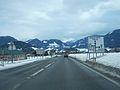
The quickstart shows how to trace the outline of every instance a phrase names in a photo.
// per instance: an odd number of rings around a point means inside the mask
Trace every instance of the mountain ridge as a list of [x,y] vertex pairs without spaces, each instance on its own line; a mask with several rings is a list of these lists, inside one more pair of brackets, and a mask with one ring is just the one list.
[[[23,50],[30,49],[33,47],[46,49],[53,48],[59,50],[59,51],[64,49],[65,48],[87,48],[87,43],[88,43],[87,39],[88,37],[83,38],[75,41],[70,41],[64,42],[58,39],[41,40],[40,40],[36,38],[35,39],[31,39],[25,42],[21,41],[18,40],[13,37],[9,36],[0,36],[0,46],[2,46],[6,45],[10,42],[14,42],[17,46],[17,48],[22,48]],[[101,35],[104,36],[105,43],[105,47],[114,48],[120,48],[120,29],[117,29],[113,31],[113,32],[105,34],[106,35]]]

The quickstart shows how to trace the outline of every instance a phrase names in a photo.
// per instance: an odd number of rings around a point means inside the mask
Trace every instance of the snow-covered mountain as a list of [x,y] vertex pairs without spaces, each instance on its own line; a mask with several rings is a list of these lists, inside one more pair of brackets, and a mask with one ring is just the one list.
[[43,42],[36,38],[34,39],[32,39],[25,42],[28,43],[35,47],[40,48],[42,47],[43,43]]
[[38,48],[49,49],[47,48],[52,48],[59,49],[57,50],[63,49],[64,45],[65,46],[63,42],[60,40],[56,39],[44,40],[40,41],[39,39],[31,39],[33,40],[28,40],[27,43],[31,44],[36,47]]
[[[56,49],[60,51],[64,49],[65,48],[69,48],[73,49],[77,48],[78,49],[83,48],[87,48],[88,39],[87,38],[89,37],[86,37],[76,41],[71,41],[63,42],[60,40],[56,39],[44,40],[40,40],[36,38],[35,39],[31,39],[25,42],[21,41],[18,40],[13,37],[9,36],[0,36],[0,49],[1,47],[5,47],[7,46],[9,42],[14,42],[17,48],[19,49],[23,49],[25,51],[31,51],[31,49],[38,48],[42,48],[47,50],[51,48],[52,48]],[[104,36],[105,46],[105,47],[114,48],[120,48],[120,29],[116,29],[118,30],[115,30],[112,32],[105,35],[102,36]]]
[[72,44],[72,48],[87,48],[87,46],[88,40],[86,36],[85,38],[78,40]]
[[[61,40],[55,39],[45,40],[41,41],[37,39],[34,39],[31,41],[32,43],[33,44],[37,47],[46,49],[51,47],[52,48],[53,47],[58,49],[71,48],[87,48],[88,44],[88,37],[84,37],[86,38],[83,38],[79,40],[75,41],[71,41],[63,42]],[[118,30],[115,30],[111,33],[109,33],[105,35],[97,35],[99,36],[103,36],[104,38],[105,43],[105,47],[116,48],[116,47],[120,47],[120,29],[116,29]]]
[[64,42],[64,47],[67,47],[72,48],[72,47],[75,43],[77,41],[71,40],[70,41]]
[[117,29],[112,32],[107,34],[106,34],[104,38],[105,42],[105,47],[116,48],[120,48],[120,29]]
[[8,43],[11,42],[17,41],[18,40],[10,36],[0,36],[0,46]]

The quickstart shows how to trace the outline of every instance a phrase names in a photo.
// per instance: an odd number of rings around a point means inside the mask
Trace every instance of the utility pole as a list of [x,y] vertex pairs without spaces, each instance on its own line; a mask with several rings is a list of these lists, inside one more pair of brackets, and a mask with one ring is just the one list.
[[94,40],[94,48],[96,56],[94,59],[95,59],[95,63],[96,61],[97,54],[96,49],[96,40]]
[[90,44],[88,44],[88,60],[90,60]]
[[94,56],[95,50],[95,45],[93,45],[93,62],[95,58]]
[[2,55],[3,65],[4,67],[4,49],[2,47]]
[[11,52],[12,52],[11,54],[12,58],[12,63],[13,63],[13,43],[11,43],[11,48],[12,48]]

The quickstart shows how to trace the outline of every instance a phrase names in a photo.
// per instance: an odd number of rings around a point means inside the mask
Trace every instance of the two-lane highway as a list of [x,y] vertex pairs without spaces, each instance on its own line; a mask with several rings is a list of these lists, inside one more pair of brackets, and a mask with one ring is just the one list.
[[34,64],[31,64],[8,70],[0,72],[0,90],[120,90],[120,89],[119,85],[115,83],[110,79],[109,79],[101,74],[100,74],[88,67],[82,64],[71,58],[57,57],[51,59],[33,63]]

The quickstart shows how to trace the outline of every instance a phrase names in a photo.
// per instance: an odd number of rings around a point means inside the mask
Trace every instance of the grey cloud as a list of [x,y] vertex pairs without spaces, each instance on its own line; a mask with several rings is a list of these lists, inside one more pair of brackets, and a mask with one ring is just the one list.
[[98,33],[101,34],[105,33],[113,29],[119,28],[119,24],[120,20],[118,19],[119,17],[119,13],[120,5],[119,0],[70,0],[1,0],[0,3],[0,35],[11,35],[21,39],[28,39],[38,37],[36,38],[45,39],[53,38],[62,39],[66,39],[64,38],[73,39],[78,39],[84,36],[85,36]]

